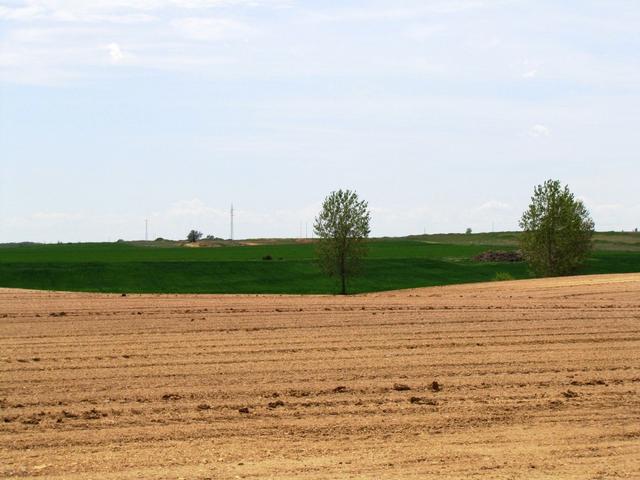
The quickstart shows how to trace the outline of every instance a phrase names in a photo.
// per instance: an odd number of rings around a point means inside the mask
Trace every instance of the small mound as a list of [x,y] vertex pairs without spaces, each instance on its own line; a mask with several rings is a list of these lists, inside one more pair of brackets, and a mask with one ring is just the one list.
[[520,262],[524,261],[524,257],[522,255],[519,251],[486,251],[472,258],[477,262],[491,262],[495,263],[514,262]]

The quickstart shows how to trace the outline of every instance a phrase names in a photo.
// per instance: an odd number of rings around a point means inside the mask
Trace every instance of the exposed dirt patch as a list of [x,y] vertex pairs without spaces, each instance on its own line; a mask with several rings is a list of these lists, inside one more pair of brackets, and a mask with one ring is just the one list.
[[640,366],[640,274],[566,278],[421,289],[345,297],[178,295],[108,295],[0,290],[0,326],[0,478],[94,479],[101,480],[152,478],[226,479],[243,478],[371,478],[388,479],[637,478],[639,468]]
[[521,252],[517,251],[487,251],[473,257],[473,261],[482,262],[502,263],[506,262],[521,262],[525,260]]

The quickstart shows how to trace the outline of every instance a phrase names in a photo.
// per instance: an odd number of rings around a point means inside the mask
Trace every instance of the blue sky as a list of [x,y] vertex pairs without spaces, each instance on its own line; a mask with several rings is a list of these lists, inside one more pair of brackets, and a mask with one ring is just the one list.
[[298,236],[306,223],[310,227],[325,195],[336,188],[353,188],[370,203],[374,235],[402,235],[411,233],[515,229],[535,184],[557,177],[587,203],[599,230],[640,228],[640,134],[640,2],[632,1],[401,0],[391,1],[195,0],[0,0],[0,241],[87,241],[143,238],[145,217],[150,220],[150,237],[183,238],[191,227],[222,237],[228,236],[228,204],[236,205],[236,237]]

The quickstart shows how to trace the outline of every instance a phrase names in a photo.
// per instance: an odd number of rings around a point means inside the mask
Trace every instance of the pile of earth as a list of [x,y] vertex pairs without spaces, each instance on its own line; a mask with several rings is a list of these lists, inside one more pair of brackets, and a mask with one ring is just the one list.
[[474,257],[473,256],[473,260],[479,262],[519,262],[524,261],[524,257],[522,256],[521,252],[517,251],[486,251]]

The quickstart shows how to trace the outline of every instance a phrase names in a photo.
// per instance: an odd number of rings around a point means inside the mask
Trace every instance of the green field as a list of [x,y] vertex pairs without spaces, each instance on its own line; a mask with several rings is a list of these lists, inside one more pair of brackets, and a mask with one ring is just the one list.
[[[218,242],[215,247],[187,248],[178,242],[144,242],[57,244],[9,244],[0,246],[0,287],[79,291],[147,293],[334,293],[337,289],[337,282],[324,276],[314,261],[314,244],[292,241],[257,241],[251,246]],[[515,278],[529,278],[530,274],[525,263],[477,263],[471,257],[487,250],[507,250],[517,248],[517,233],[504,233],[463,235],[459,234],[414,236],[401,239],[371,239],[363,274],[350,283],[352,293],[493,280],[498,273],[508,273]],[[640,234],[600,233],[595,236],[595,251],[580,274],[639,272],[640,268]],[[268,254],[273,260],[262,260]]]

